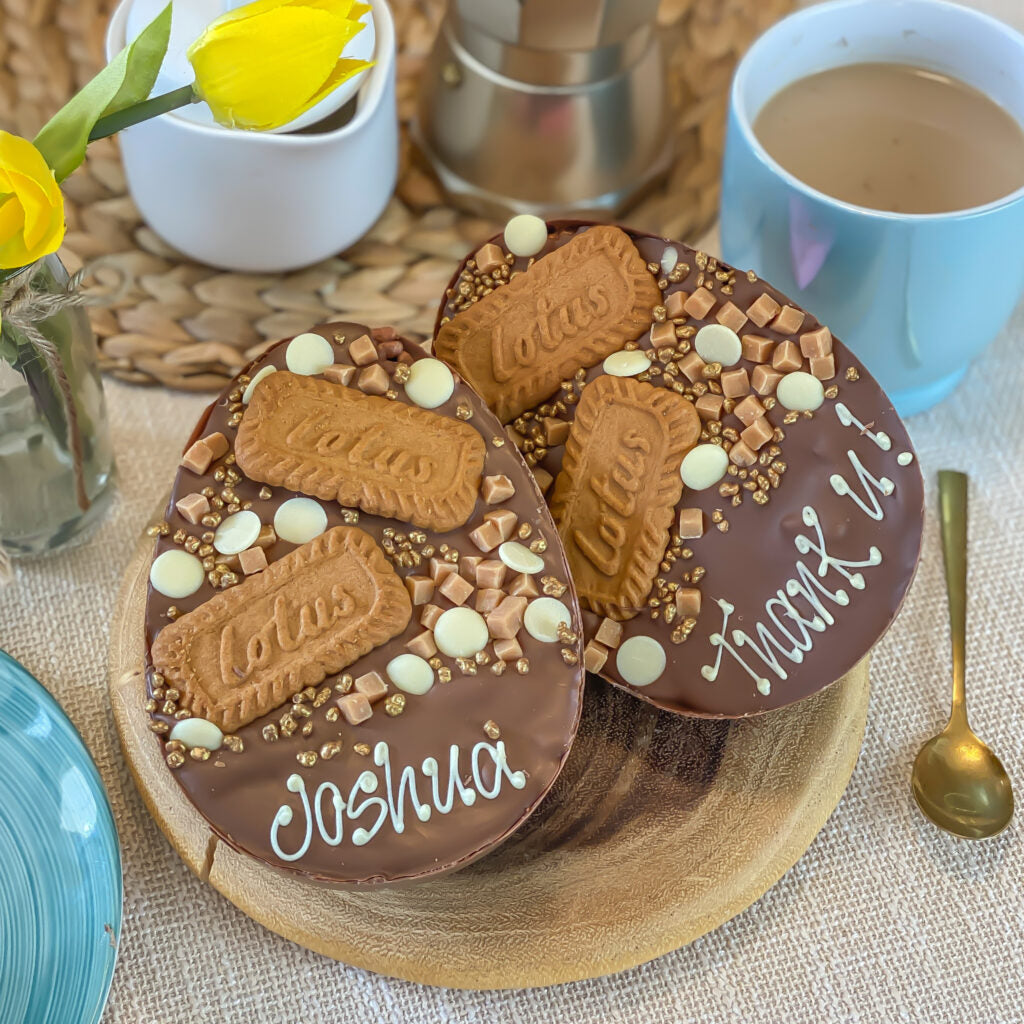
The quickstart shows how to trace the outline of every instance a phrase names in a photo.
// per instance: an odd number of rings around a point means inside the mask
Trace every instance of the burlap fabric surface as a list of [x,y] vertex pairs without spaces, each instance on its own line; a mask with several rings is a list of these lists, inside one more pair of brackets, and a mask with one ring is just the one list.
[[947,837],[923,821],[908,791],[909,768],[921,742],[942,725],[950,698],[945,597],[933,499],[937,468],[964,468],[972,474],[968,688],[973,724],[1003,758],[1024,793],[1024,570],[1024,439],[1019,428],[1024,307],[1010,329],[972,369],[962,388],[942,406],[909,422],[930,487],[924,560],[903,613],[874,655],[872,705],[861,759],[839,808],[801,861],[758,903],[714,933],[651,964],[602,980],[518,993],[462,993],[396,982],[323,959],[267,932],[190,874],[148,816],[124,766],[107,704],[105,680],[108,626],[125,562],[173,472],[184,437],[204,398],[107,383],[120,471],[119,495],[110,517],[87,545],[60,556],[19,565],[16,583],[0,594],[0,643],[41,679],[66,708],[99,765],[113,805],[123,847],[125,894],[121,954],[106,1019],[110,1024],[218,1022],[556,1022],[807,1021],[1024,1021],[1024,864],[1020,823],[989,844],[970,844]]

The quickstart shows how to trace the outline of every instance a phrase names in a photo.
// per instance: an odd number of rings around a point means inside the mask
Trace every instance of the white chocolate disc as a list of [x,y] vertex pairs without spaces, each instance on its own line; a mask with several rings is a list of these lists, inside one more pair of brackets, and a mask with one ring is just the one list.
[[435,409],[451,398],[455,387],[454,376],[446,364],[435,358],[422,358],[411,365],[405,387],[406,393],[410,400],[418,406],[428,409]]
[[450,657],[471,657],[483,649],[489,641],[489,632],[484,618],[474,610],[463,606],[445,610],[434,625],[434,640],[437,647],[442,653]]
[[622,350],[611,354],[603,361],[603,371],[610,375],[621,377],[634,376],[651,368],[651,361],[643,350]]
[[616,666],[624,681],[634,686],[641,687],[649,685],[657,680],[664,672],[666,665],[666,653],[660,642],[649,636],[637,635],[629,638],[621,644],[616,653]]
[[790,411],[812,411],[818,409],[824,401],[824,387],[820,380],[809,373],[801,371],[787,373],[778,383],[776,389],[776,395],[780,404]]
[[322,534],[327,528],[327,514],[323,507],[315,500],[305,497],[296,497],[283,502],[276,511],[273,526],[278,537],[290,543],[303,544]]
[[662,273],[666,275],[670,274],[675,268],[678,262],[678,250],[672,246],[667,246],[662,255],[660,262]]
[[196,717],[178,721],[173,727],[169,735],[169,740],[177,740],[185,744],[187,748],[202,747],[214,751],[220,748],[223,742],[223,733],[217,725],[205,719]]
[[217,528],[214,536],[213,545],[218,552],[227,555],[237,554],[253,546],[258,538],[262,525],[258,515],[250,510],[242,510],[227,517]]
[[287,368],[294,373],[302,375],[317,375],[335,362],[334,351],[330,343],[319,334],[304,333],[298,335],[288,344],[285,354]]
[[695,490],[704,490],[718,483],[726,474],[729,462],[728,455],[722,447],[711,444],[699,444],[689,451],[683,460],[680,469],[680,474],[685,486]]
[[259,370],[252,378],[249,383],[245,388],[241,400],[243,404],[249,404],[254,390],[257,384],[263,379],[276,371],[276,367],[269,365]]
[[544,567],[544,560],[524,545],[514,541],[508,541],[501,544],[498,549],[498,556],[505,565],[516,572],[531,575],[541,571]]
[[569,608],[560,600],[550,597],[540,597],[531,601],[526,609],[523,620],[524,628],[533,638],[546,643],[559,641],[558,629],[560,625],[570,626],[571,614]]
[[205,575],[201,560],[184,550],[166,550],[154,560],[150,572],[150,581],[155,590],[168,598],[179,599],[193,595],[203,583]]
[[434,672],[428,662],[421,657],[410,653],[404,653],[391,660],[387,665],[385,671],[390,681],[399,689],[407,693],[415,695],[422,695],[430,690],[434,682]]
[[513,217],[507,222],[504,233],[505,246],[515,255],[521,257],[535,256],[544,246],[548,238],[547,226],[544,220],[534,215],[528,214],[520,214]]
[[694,346],[698,354],[706,363],[717,362],[724,367],[732,366],[739,361],[742,355],[742,346],[739,336],[731,329],[721,324],[709,324],[699,329],[694,339]]

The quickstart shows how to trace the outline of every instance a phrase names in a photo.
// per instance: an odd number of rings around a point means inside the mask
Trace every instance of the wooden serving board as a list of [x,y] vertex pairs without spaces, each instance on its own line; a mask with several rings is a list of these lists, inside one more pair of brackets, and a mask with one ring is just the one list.
[[798,860],[835,808],[856,764],[867,716],[869,693],[867,659],[841,681],[796,706],[742,721],[690,719],[664,713],[596,680],[588,683],[582,723],[572,753],[553,790],[521,831],[492,854],[459,872],[417,885],[360,892],[331,889],[287,877],[220,842],[177,787],[146,724],[142,657],[143,617],[152,540],[142,540],[128,568],[112,626],[109,686],[115,721],[135,782],[156,822],[191,869],[252,918],[302,946],[352,965],[414,982],[462,988],[519,988],[566,982],[612,973],[648,961],[711,931],[758,899]]

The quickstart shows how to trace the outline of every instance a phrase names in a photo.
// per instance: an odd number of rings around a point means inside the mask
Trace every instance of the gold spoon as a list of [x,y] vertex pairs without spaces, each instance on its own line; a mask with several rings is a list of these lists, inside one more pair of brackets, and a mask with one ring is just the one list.
[[912,774],[912,791],[921,810],[935,825],[959,837],[971,839],[990,838],[1003,831],[1012,819],[1014,804],[1010,780],[998,757],[973,732],[968,724],[965,699],[966,588],[967,546],[967,476],[959,471],[939,471],[940,519],[951,628],[953,664],[953,696],[951,716],[944,730],[923,745],[916,758]]

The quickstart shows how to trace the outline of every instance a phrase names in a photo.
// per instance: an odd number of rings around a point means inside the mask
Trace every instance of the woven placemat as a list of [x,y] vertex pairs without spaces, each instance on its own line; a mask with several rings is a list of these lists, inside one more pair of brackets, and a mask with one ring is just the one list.
[[[120,380],[192,390],[215,390],[271,342],[333,317],[395,327],[408,336],[422,338],[431,332],[438,299],[465,250],[497,229],[495,224],[448,208],[435,182],[414,157],[405,129],[415,106],[416,79],[444,8],[443,0],[391,0],[399,38],[398,105],[403,127],[402,163],[397,193],[372,231],[352,248],[311,268],[282,275],[228,273],[190,261],[169,247],[145,225],[127,192],[116,143],[110,139],[90,146],[88,161],[65,184],[68,231],[61,255],[71,272],[87,264],[101,284],[125,286],[117,304],[89,311],[100,342],[102,367]],[[756,35],[794,5],[791,0],[662,0],[659,13],[669,65],[668,86],[678,115],[676,159],[665,185],[627,215],[635,227],[679,239],[694,238],[715,218],[727,86],[737,58]],[[0,0],[0,126],[29,138],[102,61],[104,32],[113,0]]]

